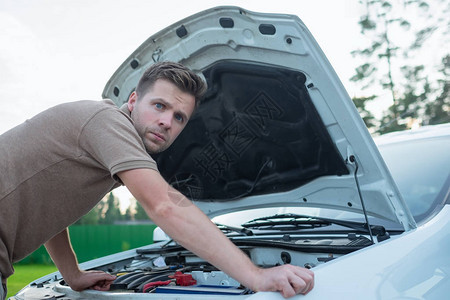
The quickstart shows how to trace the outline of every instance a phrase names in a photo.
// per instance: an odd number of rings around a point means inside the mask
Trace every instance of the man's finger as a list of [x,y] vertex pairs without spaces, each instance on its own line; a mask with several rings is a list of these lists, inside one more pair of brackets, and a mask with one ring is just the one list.
[[293,289],[296,295],[297,294],[303,293],[306,291],[307,287],[307,283],[302,279],[298,277],[293,278],[289,279],[289,282]]
[[312,290],[314,286],[314,272],[308,269],[297,269],[296,271],[297,276],[301,277],[302,279],[306,284],[304,290],[301,292],[299,293],[304,294],[306,294]]
[[92,287],[92,289],[100,291],[108,291],[110,288],[110,284],[111,286],[112,281],[106,280],[102,280],[104,281],[100,281]]
[[281,293],[284,298],[289,298],[295,296],[297,294],[294,287],[290,282],[286,282],[282,288]]

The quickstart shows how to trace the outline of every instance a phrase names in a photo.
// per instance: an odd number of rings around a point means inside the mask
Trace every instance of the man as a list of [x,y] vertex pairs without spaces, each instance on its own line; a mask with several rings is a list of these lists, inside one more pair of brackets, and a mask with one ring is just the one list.
[[0,136],[0,271],[3,285],[13,272],[12,264],[28,255],[43,243],[65,280],[72,289],[79,291],[89,288],[100,290],[108,290],[115,277],[104,272],[80,270],[68,236],[67,227],[86,213],[107,193],[123,183],[141,204],[150,218],[177,242],[214,265],[254,291],[280,291],[285,298],[299,293],[306,294],[313,288],[313,273],[306,269],[289,265],[268,269],[262,269],[255,266],[245,254],[232,244],[210,220],[194,205],[180,193],[169,186],[159,173],[155,162],[150,155],[166,150],[185,127],[206,87],[201,78],[180,64],[164,62],[152,65],[142,76],[135,91],[130,96],[127,104],[119,109],[109,100],[101,101],[81,101],[59,105],[40,114]]

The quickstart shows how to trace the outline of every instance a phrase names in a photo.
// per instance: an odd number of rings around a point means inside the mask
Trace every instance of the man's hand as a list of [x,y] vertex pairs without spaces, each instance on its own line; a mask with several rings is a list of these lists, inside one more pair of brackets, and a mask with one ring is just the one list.
[[93,289],[101,291],[109,290],[111,284],[115,279],[116,277],[101,271],[84,271],[79,269],[76,257],[71,245],[67,228],[45,243],[45,246],[53,261],[59,270],[67,284],[75,291],[81,291],[87,289]]
[[77,274],[71,277],[66,279],[67,284],[75,291],[82,291],[86,289],[92,289],[100,291],[105,291],[109,290],[112,283],[116,278],[116,276],[111,275],[102,271],[84,271],[80,270]]
[[307,294],[314,286],[314,273],[307,269],[291,265],[284,265],[266,269],[260,269],[260,274],[255,279],[254,291],[276,291],[281,293],[283,297],[288,298],[298,294]]

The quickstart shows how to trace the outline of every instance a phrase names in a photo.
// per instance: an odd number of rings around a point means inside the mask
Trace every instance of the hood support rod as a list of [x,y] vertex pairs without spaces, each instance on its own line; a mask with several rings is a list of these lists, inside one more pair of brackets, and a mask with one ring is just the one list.
[[354,176],[358,192],[366,222],[371,241],[374,243],[374,240],[372,231],[371,226],[369,222],[367,213],[362,195],[360,188],[360,186],[359,181],[357,176],[357,172],[359,168],[358,164],[354,155],[350,155],[349,159],[351,163],[355,163],[355,167]]

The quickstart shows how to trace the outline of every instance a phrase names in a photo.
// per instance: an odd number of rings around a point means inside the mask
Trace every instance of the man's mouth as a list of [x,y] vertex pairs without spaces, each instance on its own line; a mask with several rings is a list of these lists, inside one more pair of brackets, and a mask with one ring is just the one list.
[[158,133],[156,132],[152,132],[152,133],[156,138],[157,140],[164,141],[166,140],[163,134]]

